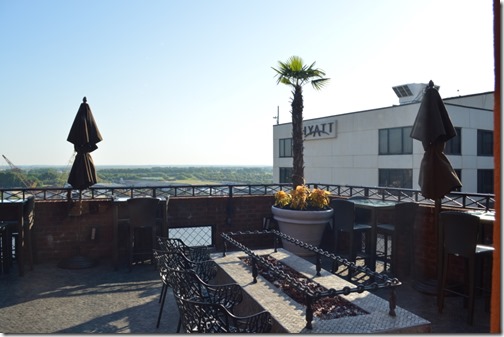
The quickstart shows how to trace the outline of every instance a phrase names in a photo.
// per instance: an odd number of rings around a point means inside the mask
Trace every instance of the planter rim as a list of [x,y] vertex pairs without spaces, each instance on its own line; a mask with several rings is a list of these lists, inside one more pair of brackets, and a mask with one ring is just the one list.
[[300,210],[285,208],[281,208],[273,205],[272,207],[271,205],[272,210],[276,210],[280,212],[284,211],[286,212],[290,212],[309,213],[329,213],[333,212],[333,208],[326,209],[322,210]]
[[312,222],[321,222],[326,223],[332,216],[334,212],[332,208],[325,210],[310,211],[306,210],[298,210],[284,209],[273,206],[272,205],[271,209],[275,219],[278,221],[286,221],[296,223],[306,223],[306,221]]

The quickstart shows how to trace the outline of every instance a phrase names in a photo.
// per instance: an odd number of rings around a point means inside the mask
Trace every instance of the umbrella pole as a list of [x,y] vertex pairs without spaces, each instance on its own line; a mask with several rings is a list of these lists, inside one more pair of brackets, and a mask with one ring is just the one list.
[[97,263],[94,260],[81,254],[80,237],[80,230],[82,226],[82,219],[80,218],[82,214],[82,190],[79,190],[79,198],[78,202],[79,212],[77,213],[79,217],[79,228],[77,231],[77,250],[76,255],[69,258],[63,260],[58,263],[58,267],[65,269],[84,269],[93,267]]
[[441,290],[441,286],[443,257],[442,250],[443,252],[443,232],[441,227],[439,223],[439,216],[441,209],[441,198],[435,200],[435,205],[434,224],[437,231],[437,257],[436,261],[437,273],[437,294],[439,294]]
[[441,284],[442,264],[442,248],[443,244],[442,231],[439,225],[439,214],[441,210],[441,197],[434,200],[435,204],[434,211],[434,229],[437,234],[436,241],[436,276],[434,279],[422,280],[424,281],[417,280],[414,282],[413,287],[420,292],[430,295],[436,295],[439,293]]

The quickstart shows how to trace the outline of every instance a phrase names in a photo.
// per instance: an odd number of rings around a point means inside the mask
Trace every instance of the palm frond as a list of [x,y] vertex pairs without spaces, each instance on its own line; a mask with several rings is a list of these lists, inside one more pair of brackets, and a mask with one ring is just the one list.
[[313,88],[317,90],[319,90],[323,88],[327,83],[330,79],[328,78],[320,78],[322,79],[313,80],[311,83]]

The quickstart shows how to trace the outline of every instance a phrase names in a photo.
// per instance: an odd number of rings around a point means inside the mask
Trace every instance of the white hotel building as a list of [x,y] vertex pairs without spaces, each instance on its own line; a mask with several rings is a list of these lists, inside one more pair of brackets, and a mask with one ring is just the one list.
[[[420,165],[424,152],[421,142],[410,137],[411,129],[419,109],[424,89],[428,84],[408,84],[392,88],[399,98],[400,105],[335,115],[303,121],[305,133],[304,149],[305,175],[306,182],[358,186],[384,186],[419,189],[418,181]],[[463,185],[460,191],[470,193],[493,193],[493,135],[494,125],[493,120],[494,92],[476,94],[442,99],[458,135],[446,144],[445,153],[460,179]],[[290,182],[292,167],[292,147],[291,122],[273,126],[273,179],[275,183],[285,183]]]

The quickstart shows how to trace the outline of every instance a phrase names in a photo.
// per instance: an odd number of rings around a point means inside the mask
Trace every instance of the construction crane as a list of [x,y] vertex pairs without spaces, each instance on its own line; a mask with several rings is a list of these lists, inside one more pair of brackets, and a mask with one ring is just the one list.
[[36,183],[35,182],[31,183],[28,182],[22,170],[16,166],[4,155],[2,155],[5,160],[8,164],[10,166],[11,170],[16,176],[27,188],[31,188],[35,187]]

